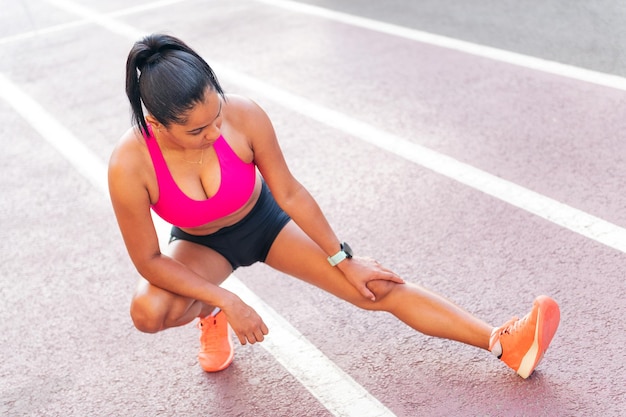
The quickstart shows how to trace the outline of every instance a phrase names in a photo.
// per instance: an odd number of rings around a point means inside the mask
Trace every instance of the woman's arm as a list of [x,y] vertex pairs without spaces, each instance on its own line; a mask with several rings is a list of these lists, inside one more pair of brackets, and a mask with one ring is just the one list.
[[[317,203],[303,185],[298,182],[289,170],[277,140],[276,135],[270,120],[263,110],[252,101],[239,98],[240,105],[246,116],[246,121],[242,124],[246,130],[254,152],[254,160],[281,208],[298,224],[300,228],[330,256],[340,251],[340,242]],[[405,282],[394,273],[384,268],[376,262],[369,259],[355,257],[340,262],[337,266],[351,283],[364,297],[374,300],[374,295],[367,286],[368,282],[375,280],[387,280],[399,283]]]

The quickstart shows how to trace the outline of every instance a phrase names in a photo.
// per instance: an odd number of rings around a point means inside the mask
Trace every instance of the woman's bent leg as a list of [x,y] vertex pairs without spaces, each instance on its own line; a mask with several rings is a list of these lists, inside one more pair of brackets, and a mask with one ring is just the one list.
[[[178,295],[153,285],[143,278],[140,278],[135,292],[132,299],[130,310],[131,317],[136,328],[143,332],[154,333],[172,327],[184,325],[199,317],[207,316],[214,308],[196,300]],[[232,268],[228,261],[216,252],[208,248],[191,242],[176,240],[169,245],[169,255],[187,266],[198,274],[216,285],[220,284],[232,273]]]

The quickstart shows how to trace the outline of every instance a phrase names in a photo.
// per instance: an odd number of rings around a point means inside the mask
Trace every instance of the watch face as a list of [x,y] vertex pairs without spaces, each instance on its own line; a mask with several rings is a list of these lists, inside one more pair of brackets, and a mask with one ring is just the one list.
[[342,243],[341,248],[346,254],[348,259],[353,257],[353,252],[351,248],[348,244],[349,243],[343,242],[345,243]]

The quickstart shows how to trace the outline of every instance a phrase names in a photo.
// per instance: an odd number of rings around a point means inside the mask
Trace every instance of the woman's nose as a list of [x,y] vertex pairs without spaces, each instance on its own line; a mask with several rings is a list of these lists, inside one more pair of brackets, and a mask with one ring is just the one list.
[[205,139],[210,142],[213,142],[219,138],[221,134],[221,129],[217,126],[207,130],[205,135]]
[[222,119],[221,114],[210,127],[206,129],[205,138],[206,140],[210,141],[214,141],[218,139],[220,137],[221,133]]

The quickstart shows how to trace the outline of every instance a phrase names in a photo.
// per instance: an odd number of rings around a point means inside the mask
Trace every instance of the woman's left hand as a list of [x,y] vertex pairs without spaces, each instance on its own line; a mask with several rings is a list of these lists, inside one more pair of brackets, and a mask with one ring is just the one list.
[[368,288],[367,284],[372,281],[379,280],[384,280],[393,282],[404,285],[405,281],[392,271],[384,267],[377,261],[371,258],[359,257],[355,257],[341,262],[337,265],[344,274],[346,278],[359,292],[362,296],[376,302],[375,294]]

